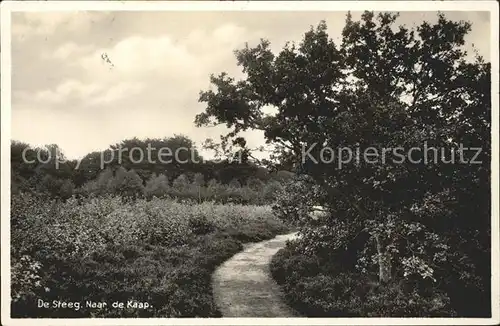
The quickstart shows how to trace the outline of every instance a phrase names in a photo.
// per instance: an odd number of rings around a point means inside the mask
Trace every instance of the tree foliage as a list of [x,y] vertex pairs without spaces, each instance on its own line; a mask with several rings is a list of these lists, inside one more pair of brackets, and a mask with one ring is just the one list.
[[[398,14],[365,12],[357,22],[348,13],[340,42],[336,43],[329,37],[325,21],[306,32],[300,44],[288,43],[279,53],[272,53],[268,39],[235,51],[237,62],[246,76],[239,81],[225,73],[211,76],[212,89],[200,93],[199,101],[205,104],[205,110],[196,116],[195,123],[199,126],[224,124],[231,131],[221,138],[223,146],[229,144],[241,147],[252,155],[240,133],[249,130],[263,130],[267,142],[275,146],[274,157],[283,162],[292,162],[299,174],[309,175],[325,193],[324,202],[332,211],[331,218],[323,222],[325,234],[344,234],[334,240],[313,242],[313,246],[333,246],[339,248],[352,241],[360,231],[370,235],[362,259],[371,262],[371,253],[375,255],[374,263],[380,282],[385,283],[395,278],[418,274],[422,280],[435,279],[458,300],[457,287],[482,302],[471,309],[460,307],[466,313],[489,306],[490,162],[490,122],[491,114],[490,83],[491,65],[478,56],[471,61],[462,47],[471,25],[465,21],[454,22],[439,14],[436,23],[423,22],[415,28],[397,24]],[[324,147],[334,149],[347,148],[365,150],[374,146],[379,152],[377,159],[352,159],[340,166],[337,159],[349,159],[348,155],[334,152],[333,162],[325,158]],[[381,159],[380,151],[388,148],[393,155],[395,147],[407,151],[415,147],[411,163],[407,157]],[[304,240],[318,232],[315,224],[313,229],[303,228]],[[445,158],[456,155],[455,162],[442,161],[441,148],[446,149]],[[481,153],[471,162],[475,153],[463,148],[482,148]],[[263,107],[275,107],[275,114],[264,113]],[[438,150],[423,153],[424,145]],[[458,155],[468,163],[459,162]]]

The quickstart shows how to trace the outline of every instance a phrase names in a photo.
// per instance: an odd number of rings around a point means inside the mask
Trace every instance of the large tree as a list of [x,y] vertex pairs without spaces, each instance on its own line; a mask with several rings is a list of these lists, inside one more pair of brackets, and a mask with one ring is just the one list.
[[[323,204],[331,209],[333,218],[324,220],[325,232],[333,235],[329,245],[338,249],[361,232],[370,233],[381,282],[388,282],[397,275],[403,277],[414,274],[426,279],[439,279],[448,284],[460,278],[476,289],[489,287],[490,177],[490,65],[478,56],[469,61],[463,48],[465,36],[472,26],[467,22],[453,22],[440,13],[436,23],[424,22],[412,29],[397,24],[398,14],[365,12],[357,22],[348,13],[340,44],[336,44],[329,36],[325,21],[307,31],[299,44],[289,43],[277,55],[271,51],[269,41],[263,40],[256,46],[235,50],[235,56],[245,75],[245,79],[237,80],[223,73],[209,77],[215,90],[201,91],[199,100],[206,104],[206,109],[196,116],[195,123],[199,126],[225,124],[231,131],[222,137],[222,148],[230,144],[241,147],[251,156],[241,132],[256,129],[264,131],[266,142],[275,146],[275,156],[298,167],[298,172],[309,175],[326,193]],[[360,150],[361,158],[348,160],[349,153],[345,150],[341,153],[322,150],[323,148]],[[362,157],[369,147],[377,147],[379,156]],[[447,161],[455,154],[455,163],[442,162],[441,147]],[[265,114],[262,108],[275,107],[275,114]],[[463,148],[482,148],[480,155],[474,158],[475,152]],[[379,152],[386,149],[386,158],[382,159]],[[304,229],[305,239],[314,237]],[[413,147],[411,162],[406,154]]]

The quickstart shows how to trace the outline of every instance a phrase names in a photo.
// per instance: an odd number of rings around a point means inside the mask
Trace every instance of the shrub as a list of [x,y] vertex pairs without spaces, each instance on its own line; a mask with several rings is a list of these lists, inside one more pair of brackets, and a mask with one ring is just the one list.
[[271,261],[271,274],[284,291],[287,302],[299,312],[309,317],[453,317],[456,313],[451,307],[450,299],[442,290],[429,283],[423,284],[421,279],[416,278],[411,282],[407,280],[396,281],[382,285],[367,275],[352,271],[346,271],[342,265],[335,268],[323,264],[323,258],[313,254],[307,254],[301,252],[302,246],[299,240],[290,243],[276,254]]
[[71,180],[58,178],[48,174],[42,178],[40,183],[38,186],[39,190],[55,198],[59,198],[66,199],[72,196],[74,190],[74,186]]
[[383,286],[378,285],[373,286],[363,302],[363,311],[360,312],[365,314],[369,317],[385,316],[390,317],[404,317],[408,316],[417,317],[453,317],[457,314],[451,307],[450,298],[442,291],[438,289],[434,289],[425,294],[422,293],[413,287],[408,291],[404,291],[403,283],[398,283],[394,282]]
[[197,235],[202,235],[210,233],[214,231],[215,229],[215,224],[211,221],[210,221],[206,216],[203,215],[196,217],[190,217],[188,221],[189,226],[192,232]]
[[340,274],[335,276],[330,276],[322,274],[301,278],[293,288],[295,301],[292,302],[293,306],[298,307],[302,306],[301,310],[312,316],[331,317],[347,317],[356,316],[359,308],[362,302],[362,298],[356,295],[356,288],[360,278],[353,278],[352,276]]
[[276,199],[273,205],[273,210],[280,219],[301,225],[311,222],[311,213],[314,206],[319,204],[324,196],[318,187],[312,183],[310,179],[303,176],[288,180],[283,186],[279,187],[272,191]]

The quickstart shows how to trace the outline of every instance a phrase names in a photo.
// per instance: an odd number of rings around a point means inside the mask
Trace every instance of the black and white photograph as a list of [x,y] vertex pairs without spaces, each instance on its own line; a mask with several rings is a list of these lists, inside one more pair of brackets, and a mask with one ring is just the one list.
[[498,36],[498,2],[492,1],[68,1],[6,1],[1,4],[1,153],[2,325],[306,325],[492,325],[500,323]]

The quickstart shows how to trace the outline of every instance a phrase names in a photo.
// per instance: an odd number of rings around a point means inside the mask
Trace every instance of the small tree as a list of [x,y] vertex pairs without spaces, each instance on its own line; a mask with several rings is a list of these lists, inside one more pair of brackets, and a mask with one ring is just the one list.
[[136,198],[143,195],[144,191],[143,181],[139,176],[134,170],[126,171],[123,167],[119,167],[116,171],[115,176],[111,184],[116,193],[126,198]]
[[154,173],[147,182],[144,191],[146,195],[146,196],[151,197],[153,196],[158,197],[162,197],[168,194],[169,190],[170,190],[169,181],[167,177],[165,175],[161,174],[157,176]]
[[204,176],[202,173],[196,173],[193,178],[193,184],[197,185],[195,186],[203,187],[205,185],[205,181]]
[[100,172],[95,183],[90,182],[87,189],[101,195],[108,193],[113,194],[115,193],[117,184],[115,182],[115,177],[112,168],[107,168],[101,172]]
[[211,179],[207,184],[207,196],[214,199],[214,200],[218,200],[221,196],[223,193],[225,189],[225,187],[216,180],[215,179]]
[[193,185],[196,191],[196,195],[198,200],[198,202],[202,202],[202,189],[205,183],[204,176],[204,175],[200,173],[196,173],[193,178]]
[[187,190],[189,187],[189,181],[188,177],[184,174],[180,174],[173,182],[173,187],[176,191],[183,192],[187,191]]

